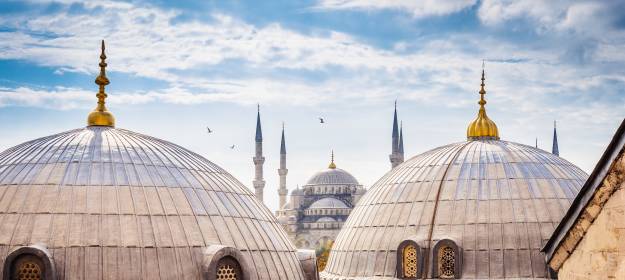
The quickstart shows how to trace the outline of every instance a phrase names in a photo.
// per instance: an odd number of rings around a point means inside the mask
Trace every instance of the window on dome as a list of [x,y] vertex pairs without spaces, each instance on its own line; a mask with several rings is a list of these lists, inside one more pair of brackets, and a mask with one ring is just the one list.
[[455,270],[455,253],[453,248],[447,246],[443,246],[439,249],[438,256],[438,264],[439,278],[450,279],[454,278]]
[[449,239],[444,239],[437,242],[432,251],[434,255],[433,258],[434,261],[433,266],[433,278],[446,279],[455,279],[460,278],[462,257],[461,259],[461,249],[457,246],[455,242]]
[[37,245],[33,245],[31,246],[25,246],[16,248],[6,256],[2,267],[0,267],[4,272],[2,274],[2,279],[7,280],[38,279],[55,279],[56,276],[53,261],[49,252],[45,246]]
[[242,279],[242,275],[240,266],[238,262],[233,258],[229,257],[225,257],[220,259],[217,265],[216,276],[216,280],[238,280]]
[[405,240],[400,243],[397,250],[397,258],[396,273],[400,279],[416,279],[422,274],[421,269],[421,250],[417,243],[413,240]]
[[42,261],[34,255],[27,254],[29,255],[23,255],[17,258],[13,263],[11,280],[40,279],[44,279],[43,275],[43,271],[44,267]]
[[409,245],[404,248],[403,253],[403,270],[404,274],[403,277],[406,278],[412,278],[417,277],[417,263],[418,265],[417,251],[416,247],[412,245]]

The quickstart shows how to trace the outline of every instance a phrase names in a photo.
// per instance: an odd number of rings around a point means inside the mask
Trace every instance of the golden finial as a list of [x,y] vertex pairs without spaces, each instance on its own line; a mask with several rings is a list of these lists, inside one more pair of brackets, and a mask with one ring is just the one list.
[[107,65],[105,61],[106,57],[105,52],[105,47],[104,40],[102,40],[101,47],[101,53],[100,58],[101,60],[99,64],[100,68],[100,73],[95,80],[95,83],[99,86],[99,90],[96,96],[98,99],[97,107],[89,114],[88,119],[88,126],[105,126],[114,127],[115,123],[115,119],[113,115],[108,111],[105,105],[105,98],[108,96],[105,92],[105,86],[109,84],[110,82],[106,76],[105,69]]
[[330,169],[336,169],[336,164],[334,162],[334,153],[332,149],[331,154],[331,162],[328,167]]
[[467,136],[468,140],[488,139],[495,140],[499,140],[498,129],[494,121],[489,119],[486,113],[485,106],[487,102],[484,98],[485,93],[486,95],[485,86],[485,79],[484,60],[482,65],[481,88],[479,92],[480,96],[480,99],[478,103],[480,107],[477,118],[470,123],[467,129]]

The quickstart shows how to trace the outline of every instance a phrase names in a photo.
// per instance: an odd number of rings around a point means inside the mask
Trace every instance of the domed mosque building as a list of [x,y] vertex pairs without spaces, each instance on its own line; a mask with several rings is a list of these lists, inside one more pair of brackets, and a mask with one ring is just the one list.
[[89,115],[88,126],[26,142],[0,153],[0,274],[3,279],[218,279],[317,279],[314,252],[296,250],[270,211],[242,184],[226,171],[199,155],[169,142],[116,127],[113,115],[105,108],[105,86],[110,83],[105,74],[104,42],[102,42],[100,73],[96,80],[99,87],[97,108]]
[[344,170],[337,167],[334,161],[334,154],[328,168],[315,173],[300,189],[299,187],[291,192],[290,201],[283,206],[281,210],[277,211],[278,220],[284,227],[290,238],[298,248],[315,249],[319,270],[323,270],[327,261],[328,255],[336,237],[340,231],[345,221],[360,198],[366,191],[351,174]]
[[331,251],[327,266],[320,276],[324,280],[353,279],[545,279],[556,277],[548,268],[540,250],[571,204],[587,177],[582,170],[559,156],[533,147],[500,139],[497,126],[486,114],[485,105],[484,72],[482,72],[478,117],[468,125],[466,141],[446,145],[415,156],[394,168],[377,181],[360,200],[343,226]]

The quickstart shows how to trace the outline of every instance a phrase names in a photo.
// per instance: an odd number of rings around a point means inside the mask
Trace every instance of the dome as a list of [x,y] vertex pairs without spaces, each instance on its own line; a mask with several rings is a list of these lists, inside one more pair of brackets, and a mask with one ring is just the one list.
[[[401,244],[412,244],[421,250],[412,251],[425,270],[421,275],[415,261],[414,276],[426,275],[428,279],[440,272],[438,264],[451,264],[453,277],[468,279],[488,279],[509,278],[526,279],[549,278],[544,257],[539,251],[568,208],[587,177],[586,173],[566,160],[542,150],[525,145],[504,141],[483,139],[457,143],[437,148],[412,158],[388,172],[372,186],[355,207],[345,223],[335,242],[325,271],[321,273],[322,279],[397,279],[398,269],[406,269],[396,262],[405,252]],[[436,250],[449,247],[451,253],[446,255]],[[433,248],[430,253],[424,248]]]
[[308,209],[317,209],[336,208],[340,208],[345,209],[349,208],[345,203],[335,198],[328,197],[317,200],[308,207]]
[[336,220],[334,218],[330,217],[323,217],[319,218],[316,222],[318,223],[325,222],[336,222]]
[[256,199],[252,193],[230,174],[218,166],[198,155],[172,143],[126,130],[100,126],[90,126],[30,141],[0,153],[0,257],[12,248],[34,244],[45,244],[54,255],[54,262],[61,279],[74,279],[90,273],[124,273],[128,279],[200,279],[203,252],[209,246],[218,244],[236,248],[250,265],[252,278],[273,279],[276,274],[282,279],[305,279],[295,249],[269,210]]
[[351,174],[344,170],[339,168],[327,168],[327,169],[320,171],[316,173],[308,180],[306,185],[359,185],[358,181]]

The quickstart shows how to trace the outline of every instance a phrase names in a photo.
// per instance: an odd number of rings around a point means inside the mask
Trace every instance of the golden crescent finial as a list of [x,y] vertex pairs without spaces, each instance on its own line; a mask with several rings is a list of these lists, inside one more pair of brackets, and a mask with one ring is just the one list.
[[113,115],[108,111],[105,105],[105,100],[107,96],[105,92],[105,86],[109,84],[110,82],[106,75],[105,68],[107,67],[105,51],[105,44],[103,39],[101,45],[101,51],[99,67],[100,67],[100,72],[96,79],[95,78],[95,83],[99,86],[99,90],[96,96],[98,98],[97,107],[89,114],[88,119],[88,126],[104,126],[115,127],[115,119]]
[[328,168],[332,169],[336,169],[336,164],[334,162],[334,153],[332,149],[331,154],[331,162],[328,167]]
[[481,82],[480,86],[481,86],[479,93],[480,95],[480,99],[478,103],[480,107],[478,114],[475,120],[470,123],[467,129],[467,136],[468,140],[491,139],[498,140],[499,138],[498,129],[495,123],[487,117],[485,106],[487,103],[484,97],[486,93],[485,88],[485,78],[484,61],[483,59],[482,68]]

